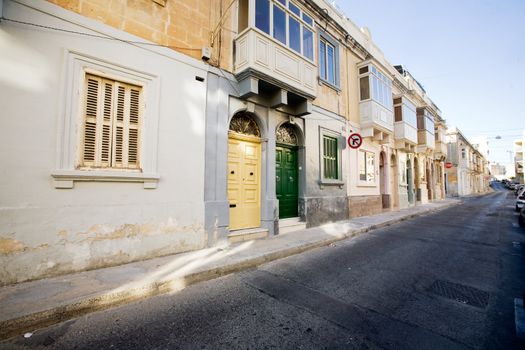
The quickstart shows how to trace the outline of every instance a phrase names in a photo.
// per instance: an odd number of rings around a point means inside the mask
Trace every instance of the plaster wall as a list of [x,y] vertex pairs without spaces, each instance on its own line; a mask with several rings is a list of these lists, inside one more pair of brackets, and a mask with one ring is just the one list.
[[[300,214],[306,221],[308,227],[316,226],[331,221],[343,220],[348,218],[348,213],[346,195],[347,178],[348,174],[345,170],[348,166],[348,150],[346,146],[346,122],[343,117],[320,108],[314,108],[312,114],[305,116],[304,129],[305,144],[304,153],[305,187],[304,195],[300,204]],[[321,165],[322,145],[322,132],[326,132],[338,138],[340,162],[340,179],[336,181],[323,181]]]
[[[112,265],[205,247],[207,239],[204,233],[204,138],[206,83],[195,80],[196,76],[206,77],[206,65],[170,50],[142,48],[120,42],[32,28],[3,21],[0,27],[0,50],[3,56],[2,71],[10,71],[0,77],[0,103],[3,109],[0,121],[0,135],[3,145],[0,151],[0,161],[6,170],[0,188],[0,285],[70,272]],[[72,189],[56,189],[51,174],[60,165],[60,140],[67,132],[62,123],[70,117],[74,130],[79,130],[81,124],[79,112],[68,115],[66,96],[79,97],[79,91],[66,91],[71,74],[67,60],[71,51],[112,66],[150,76],[158,88],[147,91],[157,95],[146,108],[155,111],[152,115],[158,118],[158,130],[144,130],[145,137],[156,132],[159,139],[146,141],[156,149],[153,172],[159,177],[157,188],[147,190],[141,182],[75,182]],[[9,18],[90,33],[90,28],[98,33],[135,40],[139,39],[45,2],[7,2],[3,6],[4,15]],[[74,148],[68,152],[78,152],[77,134],[72,134]]]

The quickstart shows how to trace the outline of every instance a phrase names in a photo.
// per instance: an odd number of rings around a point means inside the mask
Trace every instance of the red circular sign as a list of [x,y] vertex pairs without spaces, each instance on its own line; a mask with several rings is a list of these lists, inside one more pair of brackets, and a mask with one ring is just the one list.
[[454,165],[450,162],[446,162],[445,164],[445,168],[452,168],[453,166]]
[[355,149],[359,148],[361,146],[362,142],[362,138],[360,134],[356,133],[352,133],[348,138],[348,144],[350,148]]

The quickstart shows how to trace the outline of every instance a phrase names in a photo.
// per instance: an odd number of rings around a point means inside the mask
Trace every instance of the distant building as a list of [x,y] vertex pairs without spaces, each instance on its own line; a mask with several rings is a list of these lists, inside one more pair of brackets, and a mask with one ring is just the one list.
[[500,180],[504,178],[506,173],[506,168],[505,166],[498,163],[496,163],[490,165],[490,173],[495,177]]
[[471,142],[474,148],[476,148],[487,160],[489,157],[490,153],[489,146],[489,142],[487,136],[476,136],[471,138]]
[[514,148],[515,156],[514,161],[515,177],[515,181],[520,183],[524,183],[524,162],[525,140],[525,129],[523,132],[522,138],[514,141]]
[[487,192],[490,178],[487,159],[481,153],[456,127],[452,127],[447,130],[448,155],[447,156],[446,181],[447,195],[452,196],[462,196]]

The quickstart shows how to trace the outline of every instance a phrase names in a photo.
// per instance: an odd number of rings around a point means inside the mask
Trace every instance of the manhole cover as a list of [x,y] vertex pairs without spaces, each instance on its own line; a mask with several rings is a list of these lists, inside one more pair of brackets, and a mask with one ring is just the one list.
[[436,280],[429,289],[432,293],[461,303],[470,305],[482,308],[484,308],[488,305],[489,297],[489,293],[469,286],[459,284],[441,280]]

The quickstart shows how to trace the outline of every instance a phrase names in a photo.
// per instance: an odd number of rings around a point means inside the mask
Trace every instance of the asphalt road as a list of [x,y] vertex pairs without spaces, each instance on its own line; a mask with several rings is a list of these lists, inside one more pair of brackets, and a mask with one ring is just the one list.
[[437,213],[371,232],[362,236],[264,265],[258,269],[239,273],[192,286],[176,294],[157,297],[85,316],[35,332],[29,339],[21,336],[0,344],[1,349],[316,349],[517,349],[525,347],[515,336],[513,300],[525,291],[525,229],[518,227],[513,193],[502,189],[496,193],[481,197],[466,199],[464,204]]

